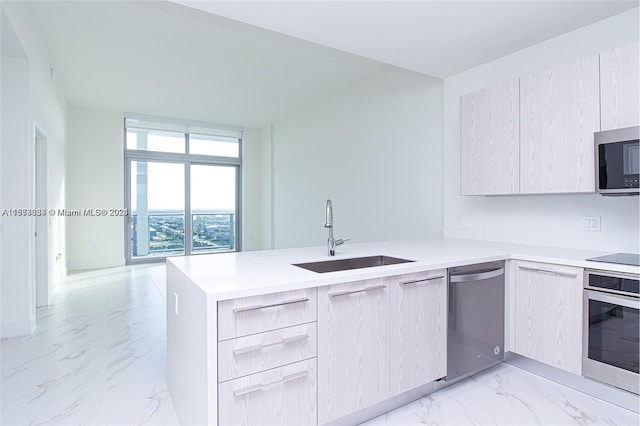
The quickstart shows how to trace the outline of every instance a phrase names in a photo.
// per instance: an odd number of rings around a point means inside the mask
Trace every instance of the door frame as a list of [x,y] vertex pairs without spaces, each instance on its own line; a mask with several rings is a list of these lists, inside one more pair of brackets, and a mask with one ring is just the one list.
[[[48,213],[44,215],[34,215],[34,243],[33,247],[34,257],[33,265],[35,282],[35,307],[48,306],[52,296],[50,292],[49,255],[49,220]],[[38,123],[34,122],[33,127],[33,203],[35,210],[47,212],[48,194],[48,137],[46,133]]]

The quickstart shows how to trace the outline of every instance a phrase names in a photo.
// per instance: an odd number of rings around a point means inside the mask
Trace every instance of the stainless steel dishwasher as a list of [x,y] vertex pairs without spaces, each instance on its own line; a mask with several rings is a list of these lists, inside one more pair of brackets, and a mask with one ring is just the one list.
[[499,363],[504,359],[504,308],[505,304],[504,261],[469,265],[449,269],[448,294],[447,372],[446,379],[448,381],[470,375]]

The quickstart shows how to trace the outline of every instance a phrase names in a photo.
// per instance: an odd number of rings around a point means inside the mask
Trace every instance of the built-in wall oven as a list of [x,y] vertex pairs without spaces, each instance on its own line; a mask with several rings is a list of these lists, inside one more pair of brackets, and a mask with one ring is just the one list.
[[640,279],[639,275],[593,270],[585,270],[584,281],[584,323],[583,346],[583,376],[604,382],[637,394],[640,392],[639,362],[640,358],[640,331],[639,324],[640,302],[639,287]]

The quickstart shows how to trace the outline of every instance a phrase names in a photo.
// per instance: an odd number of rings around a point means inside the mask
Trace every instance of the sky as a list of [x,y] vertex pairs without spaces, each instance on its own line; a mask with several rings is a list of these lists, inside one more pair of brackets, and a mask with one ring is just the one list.
[[[145,173],[144,168],[146,164],[146,181],[147,203],[149,211],[160,210],[184,211],[185,205],[185,165],[180,163],[131,161],[131,208],[134,213],[137,209],[137,196],[145,190],[144,179],[140,179],[139,173]],[[236,169],[232,166],[217,166],[192,164],[190,168],[191,178],[191,211],[206,210],[235,210],[236,202]],[[149,132],[144,147],[137,146],[137,136],[135,132],[127,132],[127,149],[143,149],[162,152],[185,153],[185,140],[183,134],[166,132]],[[215,155],[233,157],[238,157],[238,147],[237,140],[231,143],[232,139],[214,138],[207,136],[190,135],[190,150],[192,154]]]

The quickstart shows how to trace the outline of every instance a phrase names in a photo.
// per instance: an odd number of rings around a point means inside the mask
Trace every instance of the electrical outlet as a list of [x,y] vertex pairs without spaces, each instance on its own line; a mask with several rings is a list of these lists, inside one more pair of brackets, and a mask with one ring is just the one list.
[[581,223],[581,231],[593,231],[597,232],[601,231],[601,216],[583,216]]
[[462,226],[464,222],[464,221],[462,216],[458,215],[456,218],[456,225],[458,226]]

